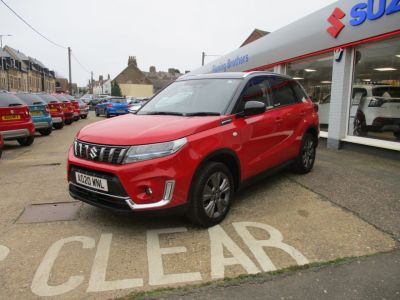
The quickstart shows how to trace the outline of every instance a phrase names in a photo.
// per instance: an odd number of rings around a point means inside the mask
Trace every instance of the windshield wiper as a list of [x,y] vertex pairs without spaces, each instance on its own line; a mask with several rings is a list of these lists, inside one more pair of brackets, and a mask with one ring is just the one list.
[[195,112],[191,113],[186,113],[185,116],[220,116],[221,114],[217,112]]
[[184,114],[179,112],[175,112],[161,111],[155,111],[151,112],[148,112],[144,114],[147,115],[168,115],[183,116]]

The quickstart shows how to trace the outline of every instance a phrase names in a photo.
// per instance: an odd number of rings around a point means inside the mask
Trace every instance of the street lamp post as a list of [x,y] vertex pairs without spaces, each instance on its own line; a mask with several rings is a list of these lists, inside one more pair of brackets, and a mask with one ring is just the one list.
[[3,48],[2,38],[5,37],[9,37],[13,35],[7,34],[0,34],[0,47]]
[[205,62],[205,57],[209,56],[212,57],[219,57],[222,55],[207,54],[203,51],[202,54],[202,66],[204,66]]

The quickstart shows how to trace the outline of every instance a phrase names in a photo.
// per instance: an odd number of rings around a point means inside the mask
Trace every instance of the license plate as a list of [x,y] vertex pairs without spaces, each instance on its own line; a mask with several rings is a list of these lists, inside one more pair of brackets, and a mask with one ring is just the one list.
[[21,116],[19,115],[4,115],[6,116],[2,116],[2,120],[20,120],[21,118]]
[[126,111],[122,110],[117,110],[118,113],[124,113]]
[[51,111],[49,112],[58,112],[58,110],[53,108],[49,110]]
[[39,116],[43,114],[39,111],[32,111],[31,114],[33,116]]
[[77,172],[75,172],[76,182],[79,184],[95,189],[104,191],[108,191],[108,185],[107,180],[93,176],[88,175]]

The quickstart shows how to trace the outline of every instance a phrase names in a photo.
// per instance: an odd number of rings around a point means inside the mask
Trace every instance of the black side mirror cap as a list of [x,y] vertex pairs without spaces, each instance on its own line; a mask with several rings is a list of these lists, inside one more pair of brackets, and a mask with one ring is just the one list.
[[244,114],[244,116],[250,116],[260,114],[265,112],[266,110],[266,105],[264,102],[256,101],[249,101],[245,103]]

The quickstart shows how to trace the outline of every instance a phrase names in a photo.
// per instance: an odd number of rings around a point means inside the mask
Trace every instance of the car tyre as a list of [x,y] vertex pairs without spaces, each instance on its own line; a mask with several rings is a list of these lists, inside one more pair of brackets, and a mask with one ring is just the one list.
[[22,146],[29,146],[33,143],[35,138],[33,134],[32,136],[17,139],[18,143]]
[[367,134],[367,130],[365,121],[363,121],[360,117],[356,117],[354,120],[353,125],[353,135],[356,136],[366,136]]
[[87,117],[87,115],[81,115],[81,117],[80,115],[81,119],[86,119]]
[[53,127],[58,130],[62,129],[64,126],[64,122],[60,122],[62,123],[53,124]]
[[111,116],[108,112],[107,110],[105,113],[106,118],[110,118]]
[[51,134],[52,132],[52,127],[48,128],[39,130],[39,133],[44,136],[47,136]]
[[224,219],[228,212],[234,195],[234,182],[232,174],[228,167],[225,164],[217,162],[210,162],[204,166],[196,177],[195,181],[192,186],[190,206],[187,216],[192,222],[203,227],[210,227],[219,223]]
[[313,167],[315,161],[316,153],[317,142],[314,136],[309,133],[305,133],[302,139],[299,155],[298,155],[293,164],[293,171],[299,174],[305,174],[311,171]]
[[66,120],[65,123],[65,125],[71,125],[73,121],[71,120]]

